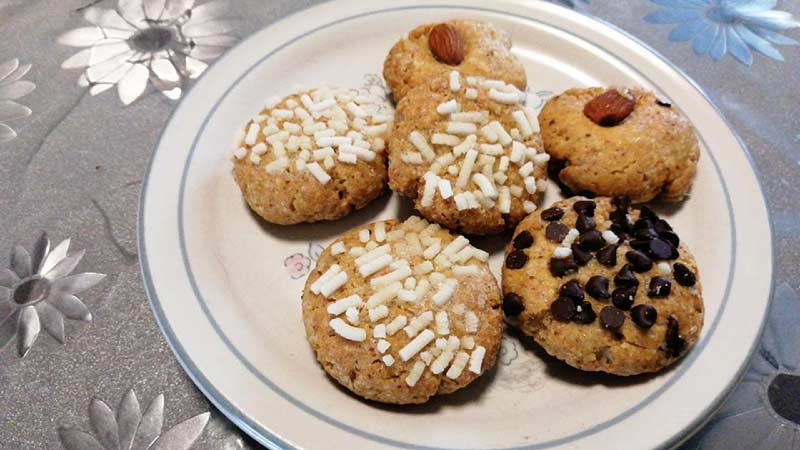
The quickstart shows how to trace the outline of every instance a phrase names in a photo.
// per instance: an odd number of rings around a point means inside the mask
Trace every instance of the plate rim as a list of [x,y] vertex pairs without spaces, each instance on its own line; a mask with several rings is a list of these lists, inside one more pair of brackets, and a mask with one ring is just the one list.
[[[164,335],[168,344],[186,373],[209,400],[239,427],[263,444],[275,448],[296,448],[293,444],[282,439],[274,432],[256,421],[237,407],[205,377],[184,348],[171,326],[161,306],[150,272],[144,233],[145,200],[154,162],[167,130],[174,126],[173,118],[212,68],[208,68],[186,92],[181,102],[174,107],[159,135],[155,148],[148,161],[140,192],[137,222],[137,244],[140,256],[139,263],[148,299],[159,327]],[[668,66],[693,88],[712,108],[739,145],[754,177],[756,187],[767,218],[770,243],[769,273],[770,279],[768,297],[755,338],[751,344],[746,356],[732,380],[694,420],[660,446],[667,447],[675,446],[687,439],[708,420],[733,390],[744,374],[763,333],[771,306],[776,281],[774,271],[776,257],[773,222],[759,173],[749,149],[725,116],[702,88],[682,70],[650,46],[621,28],[602,19],[581,14],[560,5],[545,3],[550,7],[558,8],[559,14],[571,18],[577,17],[598,22],[618,33]],[[452,4],[448,5],[426,2],[405,2],[405,5],[342,17],[328,23],[325,26],[381,12],[409,9],[413,7],[467,9],[478,11],[503,14],[539,23],[567,32],[560,27],[525,15],[507,10],[464,4]],[[311,9],[318,8],[334,1],[327,0],[320,3],[308,6],[266,24],[238,43],[237,47],[243,45],[274,25],[293,18]],[[379,442],[392,445],[403,444],[412,448],[429,448],[413,444],[397,442],[393,439],[382,438]],[[558,445],[561,437],[545,442],[532,445],[537,448],[543,444]],[[305,30],[303,35],[325,27],[320,27]],[[224,61],[229,51],[213,65]],[[374,434],[367,432],[360,432],[361,437]],[[302,36],[298,36],[282,45],[287,45]],[[286,400],[295,403],[290,396],[282,396]],[[736,242],[733,238],[731,244],[735,251]],[[505,5],[510,5],[514,2],[500,2]],[[628,410],[609,420],[626,414]],[[529,448],[530,445],[512,448]],[[735,224],[732,220],[731,226],[735,231]],[[715,162],[715,169],[722,174]],[[736,261],[732,258],[731,269]],[[219,326],[211,321],[214,328]],[[731,270],[731,278],[736,270]],[[184,202],[181,195],[179,202]],[[277,52],[280,46],[273,49]],[[181,192],[184,186],[181,182]]]

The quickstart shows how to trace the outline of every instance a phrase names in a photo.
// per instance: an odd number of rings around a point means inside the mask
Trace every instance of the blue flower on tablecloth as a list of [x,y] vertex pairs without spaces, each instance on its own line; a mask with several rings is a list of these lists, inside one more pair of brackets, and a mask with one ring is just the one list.
[[650,0],[651,2],[667,7],[646,15],[645,20],[655,24],[678,24],[670,33],[669,39],[676,42],[691,41],[693,50],[697,55],[709,55],[715,60],[720,60],[726,53],[730,53],[735,59],[746,65],[751,65],[753,61],[751,49],[775,60],[784,61],[783,56],[773,45],[798,45],[797,41],[781,34],[779,32],[800,26],[790,13],[776,10],[777,0]]
[[20,65],[18,59],[15,58],[10,60],[0,63],[0,142],[10,141],[16,137],[18,133],[4,122],[11,120],[27,117],[32,113],[31,109],[14,101],[26,95],[35,89],[36,85],[32,82],[20,79],[30,70],[31,64]]
[[800,327],[796,326],[800,314],[800,299],[794,289],[785,282],[777,287],[769,319],[759,346],[742,381],[709,424],[685,445],[684,449],[722,450],[741,449],[800,449]]
[[229,34],[234,28],[232,22],[221,19],[225,6],[225,0],[217,0],[195,6],[195,0],[119,0],[116,10],[91,6],[84,11],[84,18],[93,25],[75,29],[59,37],[58,42],[66,46],[87,47],[61,63],[64,69],[85,69],[78,81],[79,86],[88,86],[93,96],[116,86],[120,100],[127,106],[143,94],[149,82],[166,97],[174,100],[180,97],[188,79],[197,79],[208,66],[208,62],[223,54],[237,39]]

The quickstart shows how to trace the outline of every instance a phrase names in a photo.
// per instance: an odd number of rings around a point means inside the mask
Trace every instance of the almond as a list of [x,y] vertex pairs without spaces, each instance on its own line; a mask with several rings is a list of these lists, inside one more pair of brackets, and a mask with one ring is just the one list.
[[615,89],[610,89],[590,100],[584,107],[583,113],[595,123],[604,127],[609,127],[617,125],[625,119],[634,110],[635,101],[627,96],[621,94]]
[[441,62],[450,65],[458,65],[463,61],[465,53],[464,48],[464,42],[462,37],[458,30],[446,23],[442,23],[433,27],[429,33],[428,38],[428,44],[431,51],[436,59]]

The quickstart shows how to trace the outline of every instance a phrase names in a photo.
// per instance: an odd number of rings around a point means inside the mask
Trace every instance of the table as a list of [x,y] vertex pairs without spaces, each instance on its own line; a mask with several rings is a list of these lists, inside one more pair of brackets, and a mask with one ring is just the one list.
[[[184,373],[164,340],[149,307],[139,275],[135,225],[140,185],[149,156],[176,101],[205,67],[232,45],[271,22],[315,3],[307,0],[0,0],[0,173],[0,251],[12,256],[0,264],[0,286],[11,286],[16,273],[28,274],[58,266],[58,286],[78,294],[79,299],[65,295],[56,306],[36,302],[50,286],[33,276],[23,289],[0,288],[0,294],[35,307],[22,309],[0,301],[0,447],[8,449],[68,448],[110,448],[112,440],[144,448],[158,436],[155,447],[233,449],[259,447],[212,407]],[[800,314],[800,302],[796,290],[800,266],[800,228],[796,211],[800,205],[800,115],[797,104],[800,87],[800,1],[782,0],[552,0],[614,24],[647,43],[692,77],[719,107],[751,151],[766,194],[772,220],[776,254],[774,299],[769,323],[746,377],[706,427],[685,444],[684,448],[800,448],[800,328],[795,323]],[[89,46],[98,39],[119,40],[90,58]],[[151,60],[150,67],[120,65],[118,60],[132,57]],[[4,316],[26,324],[18,329]],[[134,433],[139,417],[145,425]]]

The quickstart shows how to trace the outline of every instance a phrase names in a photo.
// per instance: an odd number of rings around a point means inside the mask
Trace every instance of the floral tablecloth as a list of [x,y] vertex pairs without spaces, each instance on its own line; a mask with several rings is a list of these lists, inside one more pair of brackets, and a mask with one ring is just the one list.
[[[254,448],[259,447],[215,410],[189,380],[170,351],[150,311],[139,275],[135,225],[139,189],[145,166],[169,114],[187,87],[226,49],[272,21],[309,6],[309,0],[0,0],[0,237],[0,250],[10,256],[0,264],[0,449],[111,449]],[[562,6],[601,18],[624,29],[662,53],[703,87],[750,148],[764,186],[773,223],[776,255],[774,300],[769,322],[748,373],[718,413],[684,447],[711,449],[800,449],[800,303],[796,290],[800,273],[800,182],[800,45],[800,0],[557,0]]]

